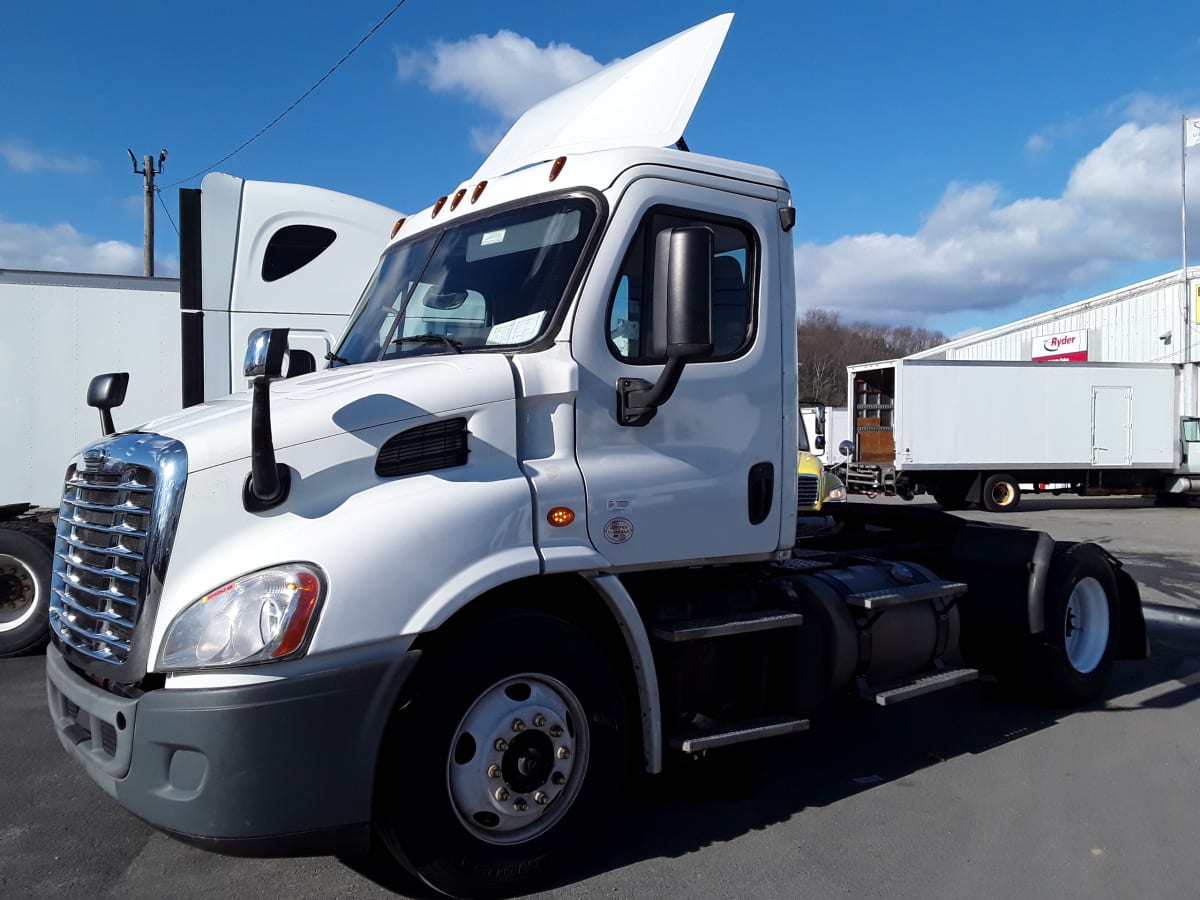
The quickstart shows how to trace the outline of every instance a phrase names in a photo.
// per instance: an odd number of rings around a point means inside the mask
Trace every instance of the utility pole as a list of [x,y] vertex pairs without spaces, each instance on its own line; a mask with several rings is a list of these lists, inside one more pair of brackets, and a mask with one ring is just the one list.
[[165,148],[159,154],[156,170],[153,156],[147,155],[143,157],[143,168],[139,169],[137,159],[130,148],[128,153],[133,165],[133,172],[144,176],[145,185],[144,208],[144,275],[149,277],[154,275],[154,197],[155,193],[154,176],[162,173],[168,152]]

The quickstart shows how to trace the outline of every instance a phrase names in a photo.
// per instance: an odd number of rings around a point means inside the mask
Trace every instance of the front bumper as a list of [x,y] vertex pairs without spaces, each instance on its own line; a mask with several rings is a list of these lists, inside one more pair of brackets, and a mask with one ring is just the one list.
[[260,856],[352,852],[366,847],[377,756],[386,725],[403,685],[420,656],[405,638],[323,656],[321,668],[268,682],[232,687],[151,691],[131,700],[105,692],[72,670],[53,646],[47,649],[48,705],[60,742],[100,786],[140,819],[185,841],[224,853]]

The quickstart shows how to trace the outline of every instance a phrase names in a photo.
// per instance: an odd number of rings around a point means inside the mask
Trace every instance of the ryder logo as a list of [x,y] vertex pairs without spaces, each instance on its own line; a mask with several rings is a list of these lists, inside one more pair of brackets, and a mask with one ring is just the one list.
[[1051,352],[1067,348],[1077,343],[1078,339],[1076,335],[1063,335],[1061,336],[1052,336],[1043,342],[1044,349]]

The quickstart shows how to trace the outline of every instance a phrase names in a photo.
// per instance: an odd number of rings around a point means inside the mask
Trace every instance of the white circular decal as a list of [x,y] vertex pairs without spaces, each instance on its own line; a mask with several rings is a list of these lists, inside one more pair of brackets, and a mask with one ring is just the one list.
[[604,537],[610,542],[616,544],[622,544],[628,541],[632,536],[634,529],[633,523],[628,519],[624,517],[615,517],[607,522],[604,528]]

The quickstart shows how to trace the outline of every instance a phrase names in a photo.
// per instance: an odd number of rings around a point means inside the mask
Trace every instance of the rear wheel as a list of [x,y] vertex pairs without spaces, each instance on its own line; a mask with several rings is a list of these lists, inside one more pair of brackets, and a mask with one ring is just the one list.
[[434,888],[454,896],[509,893],[548,877],[565,855],[578,853],[604,826],[625,769],[625,703],[609,660],[579,627],[560,619],[530,612],[508,612],[476,624],[430,651],[412,687],[411,699],[396,710],[379,761],[374,823],[384,846],[393,858]]
[[47,642],[49,634],[49,600],[53,555],[54,533],[49,526],[31,522],[9,522],[0,527],[0,657],[18,656],[39,649]]
[[1060,543],[1055,549],[1048,574],[1044,609],[1045,624],[1037,687],[1053,701],[1071,704],[1090,702],[1101,695],[1114,662],[1120,620],[1119,597],[1115,576],[1107,559],[1099,548],[1091,544]]
[[1021,494],[1019,484],[1012,476],[1005,474],[994,474],[985,481],[982,494],[982,503],[985,509],[992,512],[1008,512],[1016,509],[1020,502]]

